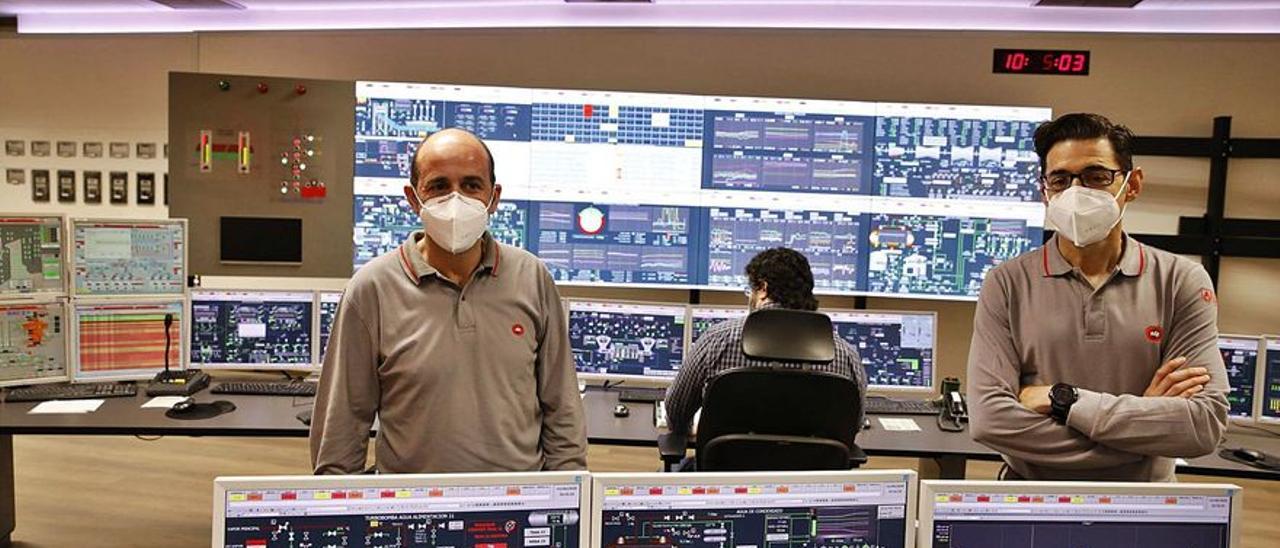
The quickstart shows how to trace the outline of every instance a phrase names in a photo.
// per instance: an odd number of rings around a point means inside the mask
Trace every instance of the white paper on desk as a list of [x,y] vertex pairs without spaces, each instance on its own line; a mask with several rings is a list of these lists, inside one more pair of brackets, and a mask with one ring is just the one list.
[[92,400],[86,399],[84,400],[55,400],[43,402],[31,409],[27,414],[81,414],[95,412],[105,401],[101,399]]
[[159,397],[154,397],[150,400],[140,406],[140,408],[157,408],[168,409],[173,407],[177,403],[186,399],[186,396],[161,396]]
[[921,429],[913,418],[878,418],[882,428],[888,431],[920,431]]
[[1183,458],[1179,458],[1181,457],[1175,459],[1175,466],[1185,466],[1189,465],[1188,461]]

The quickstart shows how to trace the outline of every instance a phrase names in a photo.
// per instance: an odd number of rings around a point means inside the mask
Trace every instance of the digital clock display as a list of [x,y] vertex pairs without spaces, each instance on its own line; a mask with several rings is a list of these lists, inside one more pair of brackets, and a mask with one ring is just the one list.
[[1013,49],[995,49],[993,60],[993,73],[1022,74],[1078,75],[1088,75],[1090,52],[1079,50],[1035,50]]

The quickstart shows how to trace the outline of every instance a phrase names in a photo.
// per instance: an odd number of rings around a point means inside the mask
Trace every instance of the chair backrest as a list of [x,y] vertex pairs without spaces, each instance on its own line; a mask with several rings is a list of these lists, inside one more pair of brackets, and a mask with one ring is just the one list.
[[743,326],[742,350],[748,357],[769,361],[816,363],[828,363],[834,360],[835,350],[832,325],[829,316],[816,312],[777,308],[766,308],[750,313]]

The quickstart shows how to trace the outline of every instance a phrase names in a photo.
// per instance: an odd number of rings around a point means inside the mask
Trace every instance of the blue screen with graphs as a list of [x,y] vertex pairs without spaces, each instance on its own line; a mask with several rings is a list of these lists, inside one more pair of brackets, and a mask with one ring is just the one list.
[[531,251],[546,263],[556,281],[568,284],[738,288],[745,282],[744,266],[757,252],[780,245],[800,250],[811,260],[817,292],[839,294],[927,295],[943,298],[974,298],[986,273],[1001,262],[1039,246],[1043,238],[1043,215],[1032,136],[1037,125],[1051,116],[1047,108],[910,104],[373,82],[357,82],[353,266],[358,267],[401,244],[421,223],[402,196],[415,149],[422,138],[444,127],[464,127],[485,139],[495,157],[497,182],[503,186],[503,200],[489,227],[496,240]]
[[868,377],[868,384],[874,387],[931,389],[933,385],[936,315],[927,312],[827,311],[836,334],[857,350]]

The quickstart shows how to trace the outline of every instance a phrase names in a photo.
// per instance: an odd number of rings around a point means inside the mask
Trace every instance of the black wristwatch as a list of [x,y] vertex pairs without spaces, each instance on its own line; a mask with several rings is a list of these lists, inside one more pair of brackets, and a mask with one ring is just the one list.
[[1078,399],[1078,392],[1077,388],[1071,385],[1063,383],[1057,383],[1051,387],[1049,394],[1049,398],[1051,406],[1050,411],[1050,415],[1058,424],[1066,424],[1068,416],[1072,406]]

